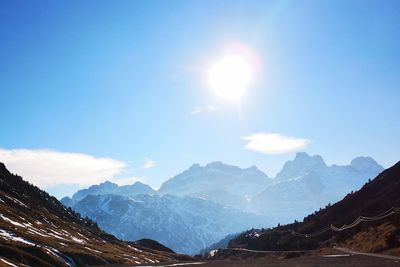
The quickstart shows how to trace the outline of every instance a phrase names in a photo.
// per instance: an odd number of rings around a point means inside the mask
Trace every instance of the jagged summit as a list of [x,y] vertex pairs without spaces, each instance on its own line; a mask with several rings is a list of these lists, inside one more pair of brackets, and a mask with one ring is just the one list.
[[163,183],[158,191],[161,193],[175,194],[182,195],[195,195],[203,197],[209,193],[207,192],[213,192],[214,196],[216,191],[223,191],[229,194],[243,196],[257,192],[262,188],[271,183],[271,179],[266,174],[259,170],[254,166],[244,169],[242,169],[236,166],[226,164],[220,161],[216,161],[203,166],[197,164],[193,165],[188,169]]
[[296,178],[307,174],[308,173],[313,170],[318,170],[326,168],[327,166],[322,157],[318,155],[311,156],[305,152],[298,152],[293,160],[285,163],[282,170],[277,174],[275,179],[279,181],[284,181],[290,179]]
[[243,169],[237,166],[233,165],[227,164],[221,161],[213,161],[215,162],[211,162],[203,166],[197,163],[192,164],[189,168],[182,172],[184,173],[190,171],[206,169],[226,170],[234,171],[251,170],[256,170],[260,171],[257,166],[253,165],[247,168],[243,168]]
[[[71,199],[72,203],[79,201],[86,197],[88,195],[101,195],[112,194],[126,196],[132,196],[140,194],[154,194],[157,192],[150,187],[150,186],[138,181],[131,185],[118,186],[118,185],[110,181],[106,181],[97,185],[93,185],[86,189],[79,190],[73,195]],[[66,198],[62,200],[69,199]]]
[[[320,155],[315,155],[311,156],[305,152],[298,152],[293,160],[287,161],[284,165],[282,169],[276,176],[276,181],[285,181],[291,179],[295,179],[306,175],[312,172],[318,172],[323,171],[328,167],[323,159]],[[360,172],[371,174],[375,175],[383,170],[383,167],[376,162],[373,158],[369,157],[357,157],[351,161],[349,166]],[[344,166],[337,165],[332,165],[336,168],[340,168]]]
[[251,208],[260,213],[267,213],[281,222],[284,223],[300,219],[307,214],[324,206],[329,203],[333,203],[341,199],[349,192],[359,189],[363,184],[377,175],[383,170],[383,167],[376,163],[372,158],[360,157],[353,160],[351,165],[342,166],[338,165],[327,166],[321,156],[317,155],[311,156],[305,152],[301,152],[296,154],[294,159],[285,163],[283,169],[276,177],[273,184],[267,187],[251,199],[252,203]]
[[295,160],[294,158],[295,162],[297,160],[305,159],[309,159],[312,157],[306,152],[297,152],[295,156]]

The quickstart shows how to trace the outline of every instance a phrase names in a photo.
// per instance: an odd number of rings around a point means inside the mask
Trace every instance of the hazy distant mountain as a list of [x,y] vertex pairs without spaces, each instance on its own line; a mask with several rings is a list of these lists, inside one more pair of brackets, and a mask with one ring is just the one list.
[[197,164],[180,174],[166,181],[159,189],[159,193],[202,197],[244,211],[267,215],[277,221],[284,222],[301,219],[305,215],[326,205],[337,201],[350,192],[359,189],[367,180],[376,176],[384,169],[370,157],[359,157],[352,160],[350,165],[342,166],[335,165],[327,166],[322,157],[318,155],[311,156],[304,152],[298,152],[294,159],[285,163],[281,171],[272,179],[254,166],[246,169],[228,165],[220,162],[214,162],[202,167]]
[[368,174],[370,174],[382,172],[383,168],[383,167],[376,162],[373,158],[369,157],[358,157],[354,159],[351,162],[350,166],[359,171]]
[[87,195],[84,199],[76,203],[73,207],[77,212],[94,220],[105,230],[124,240],[135,240],[145,238],[154,239],[178,252],[194,254],[216,242],[230,233],[241,231],[253,226],[269,225],[269,221],[264,217],[242,212],[205,199],[193,197],[180,197],[169,195],[138,195],[134,197],[128,197],[113,195]]
[[195,164],[187,170],[163,183],[158,192],[163,194],[184,195],[203,197],[217,202],[222,204],[227,205],[241,209],[245,209],[251,197],[259,192],[268,185],[272,183],[272,179],[267,176],[264,172],[260,171],[257,167],[253,166],[249,168],[242,169],[238,167],[225,164],[221,162],[215,162],[202,166]]
[[[400,236],[398,223],[400,219],[400,214],[390,213],[388,217],[383,216],[377,217],[376,215],[392,210],[400,205],[400,162],[382,172],[374,179],[363,186],[359,191],[349,194],[340,201],[318,212],[311,214],[305,218],[304,222],[290,224],[267,230],[252,230],[244,232],[232,240],[228,246],[259,250],[295,250],[314,249],[323,246],[335,244],[339,246],[349,247],[366,252],[380,252],[393,250],[398,252]],[[380,170],[371,158],[357,158],[351,162],[351,167],[363,172],[372,173]],[[294,230],[300,233],[314,233],[331,225],[340,227],[346,224],[351,227],[346,230],[335,232],[329,230],[323,234],[317,235],[311,238],[292,234]],[[365,216],[373,218],[352,227],[352,223],[360,216]]]
[[67,197],[62,199],[62,201],[65,205],[70,206],[86,197],[88,195],[100,195],[113,194],[123,196],[134,196],[140,194],[154,194],[157,192],[149,186],[140,182],[136,182],[131,185],[118,186],[118,185],[109,181],[104,182],[98,185],[94,185],[88,188],[77,191],[71,198]]
[[276,176],[277,183],[267,187],[253,198],[252,203],[252,208],[256,211],[267,214],[283,223],[301,219],[305,215],[326,205],[338,201],[351,191],[358,190],[363,184],[383,171],[383,167],[376,163],[372,158],[366,157],[360,157],[353,160],[350,165],[342,166],[335,165],[327,166],[320,155],[310,156],[305,153],[298,153],[293,161],[287,162],[280,173]]

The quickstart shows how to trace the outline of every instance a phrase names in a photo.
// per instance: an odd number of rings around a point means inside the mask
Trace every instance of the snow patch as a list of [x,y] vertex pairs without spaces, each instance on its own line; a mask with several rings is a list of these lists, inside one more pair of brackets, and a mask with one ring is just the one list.
[[209,253],[210,256],[212,257],[216,256],[214,255],[219,251],[217,250],[211,250]]
[[71,238],[74,242],[82,244],[86,244],[87,243],[83,240],[72,236]]
[[45,238],[49,237],[49,236],[40,232],[39,231],[39,230],[32,227],[28,229],[28,233],[39,235],[43,237],[47,237]]
[[0,237],[2,237],[4,239],[9,240],[26,244],[31,246],[35,246],[36,244],[25,239],[21,237],[18,237],[13,234],[2,229],[0,229]]
[[90,247],[86,247],[87,250],[97,253],[104,253],[102,252],[94,249],[88,248]]
[[18,222],[12,220],[5,216],[1,214],[0,213],[0,218],[3,219],[3,220],[8,222],[16,226],[17,226],[25,228],[25,227],[27,227],[22,224]]

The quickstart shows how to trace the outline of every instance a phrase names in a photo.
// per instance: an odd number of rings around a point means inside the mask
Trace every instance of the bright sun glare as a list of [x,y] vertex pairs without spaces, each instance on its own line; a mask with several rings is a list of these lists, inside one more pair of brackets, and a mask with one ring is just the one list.
[[212,89],[216,95],[227,100],[231,100],[238,101],[245,93],[251,81],[252,76],[252,72],[248,62],[240,55],[229,55],[224,57],[212,65],[208,72],[209,84]]

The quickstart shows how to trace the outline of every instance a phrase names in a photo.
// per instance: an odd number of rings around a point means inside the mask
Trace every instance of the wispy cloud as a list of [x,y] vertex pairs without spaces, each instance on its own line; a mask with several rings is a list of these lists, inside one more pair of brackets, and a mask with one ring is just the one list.
[[190,113],[191,115],[195,115],[201,112],[203,110],[199,107],[195,107]]
[[0,162],[5,163],[8,169],[14,173],[19,174],[32,183],[40,187],[56,186],[61,184],[86,186],[102,182],[106,180],[113,180],[114,177],[121,173],[126,166],[126,163],[118,160],[106,157],[95,157],[91,155],[80,153],[69,153],[51,150],[39,149],[41,150],[17,149],[13,149],[9,150],[0,148]]
[[246,149],[267,154],[282,154],[297,151],[305,148],[311,141],[307,139],[287,136],[277,133],[257,133],[252,135],[241,138],[249,142],[245,146]]
[[214,112],[218,110],[215,106],[211,105],[206,105],[208,106],[200,107],[195,107],[190,113],[191,115],[195,115],[203,112]]
[[147,158],[146,158],[143,166],[142,167],[142,168],[147,169],[152,168],[154,167],[156,162],[154,160]]

